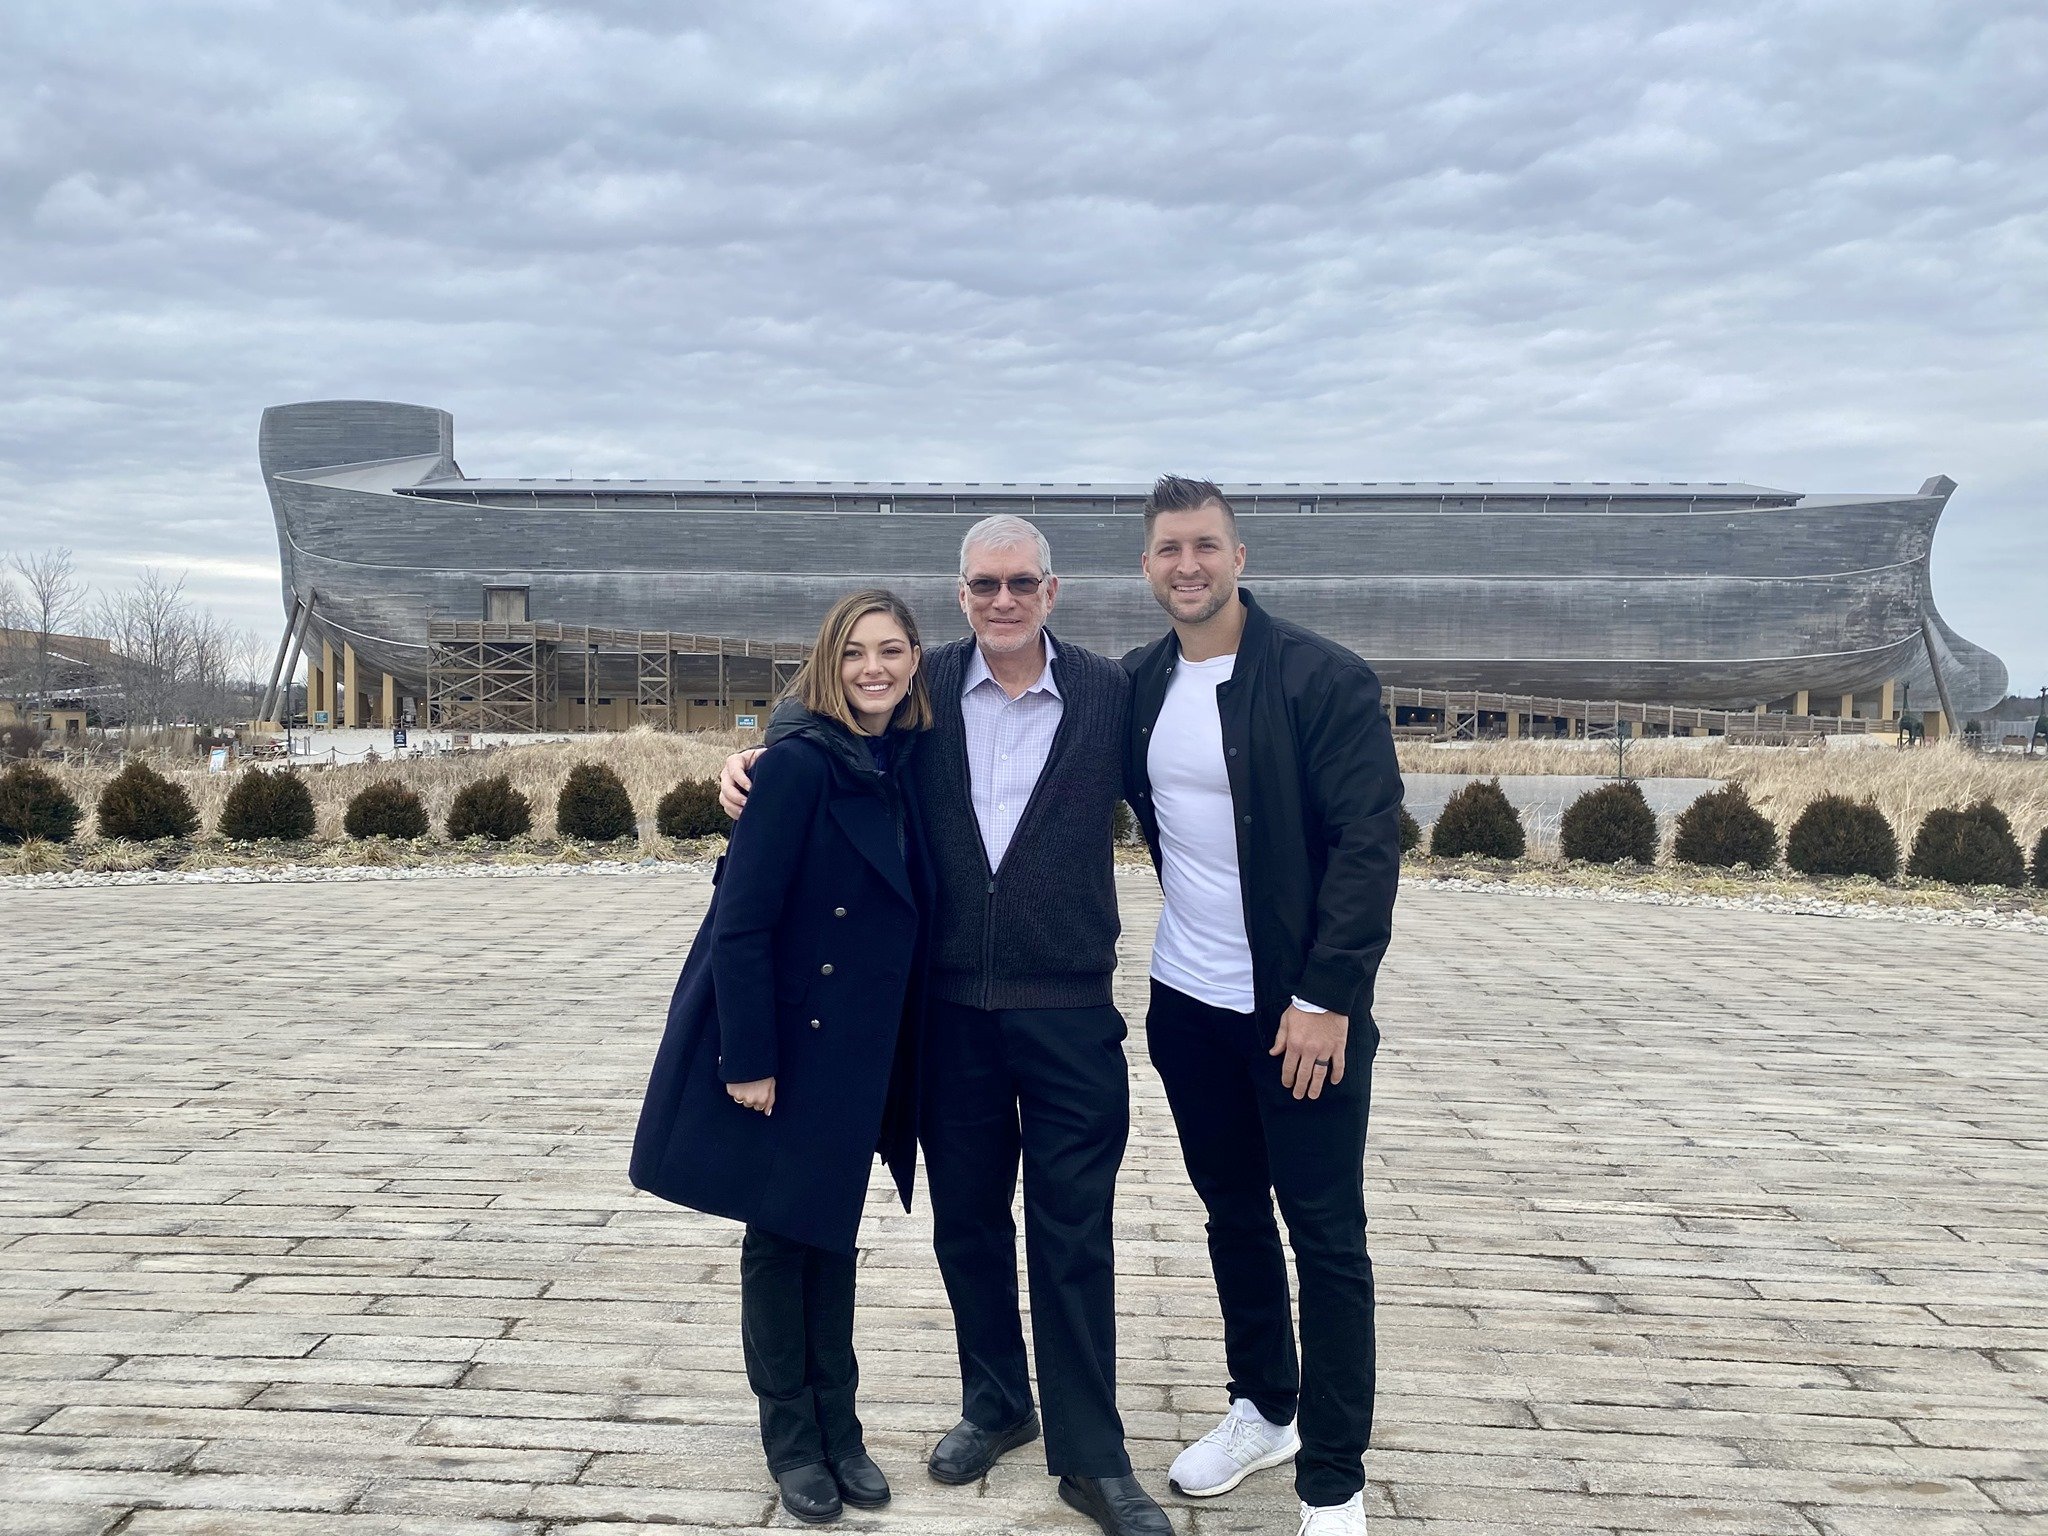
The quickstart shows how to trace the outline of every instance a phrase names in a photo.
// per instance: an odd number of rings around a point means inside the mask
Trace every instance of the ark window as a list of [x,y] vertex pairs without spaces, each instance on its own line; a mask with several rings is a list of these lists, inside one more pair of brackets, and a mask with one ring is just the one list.
[[486,623],[525,623],[529,621],[529,588],[522,586],[485,587]]

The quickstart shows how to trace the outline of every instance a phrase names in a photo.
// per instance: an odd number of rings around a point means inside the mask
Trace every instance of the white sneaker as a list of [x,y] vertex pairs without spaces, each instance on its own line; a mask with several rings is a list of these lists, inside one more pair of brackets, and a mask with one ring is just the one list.
[[1264,1419],[1249,1399],[1236,1399],[1218,1426],[1179,1454],[1169,1472],[1169,1487],[1178,1495],[1194,1498],[1214,1497],[1231,1491],[1252,1473],[1293,1460],[1301,1444],[1294,1424],[1275,1425]]
[[1312,1506],[1305,1503],[1300,1504],[1301,1522],[1297,1536],[1367,1536],[1367,1520],[1361,1491],[1341,1506]]

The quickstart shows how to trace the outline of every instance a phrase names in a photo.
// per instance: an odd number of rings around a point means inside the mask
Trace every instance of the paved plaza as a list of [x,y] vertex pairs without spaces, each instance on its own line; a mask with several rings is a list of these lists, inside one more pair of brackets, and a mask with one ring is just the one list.
[[[0,1536],[616,1536],[783,1526],[759,1454],[737,1333],[737,1228],[668,1207],[626,1186],[627,1149],[670,984],[708,893],[698,872],[0,892],[7,993],[0,1049]],[[1758,1536],[2010,1536],[2048,1531],[2048,944],[2022,933],[1424,889],[1404,890],[1383,988],[1368,1193],[1380,1287],[1381,1391],[1367,1497],[1375,1536],[1719,1532]],[[1139,1472],[1159,1494],[1171,1456],[1222,1411],[1220,1333],[1200,1222],[1138,1024],[1156,892],[1148,872],[1125,871],[1122,1003],[1133,1024],[1134,1132],[1118,1205],[1121,1400]],[[964,1490],[931,1484],[921,1461],[958,1409],[951,1332],[922,1202],[906,1217],[876,1183],[863,1258],[858,1331],[870,1446],[898,1489],[893,1507],[840,1527],[926,1536],[1094,1530],[1057,1501],[1035,1446]],[[1165,1500],[1181,1533],[1294,1532],[1289,1476],[1271,1471],[1218,1503]]]

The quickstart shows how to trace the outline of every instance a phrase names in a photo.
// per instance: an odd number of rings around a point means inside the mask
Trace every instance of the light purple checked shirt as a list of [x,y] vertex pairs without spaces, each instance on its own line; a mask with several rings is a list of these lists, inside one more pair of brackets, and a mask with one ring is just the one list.
[[961,705],[970,777],[971,797],[990,870],[997,870],[1047,761],[1065,707],[1051,669],[1055,651],[1050,635],[1044,636],[1045,664],[1037,681],[1012,700],[992,674],[977,644],[964,673]]

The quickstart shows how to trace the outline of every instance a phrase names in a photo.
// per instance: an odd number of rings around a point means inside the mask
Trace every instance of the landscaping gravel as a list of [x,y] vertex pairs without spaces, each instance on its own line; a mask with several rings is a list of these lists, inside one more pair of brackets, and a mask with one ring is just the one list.
[[[0,877],[0,890],[149,885],[240,885],[264,883],[344,883],[454,878],[569,877],[703,871],[709,863],[648,858],[637,860],[595,860],[585,863],[444,863],[408,867],[285,865],[264,868],[226,867],[194,871],[61,872]],[[1936,908],[1778,895],[1734,896],[1607,886],[1591,887],[1428,875],[1404,876],[1403,885],[1521,896],[1604,901],[1668,907],[1688,906],[1834,918],[1885,920],[1935,926],[2007,930],[2048,936],[2048,916],[1973,908]]]

